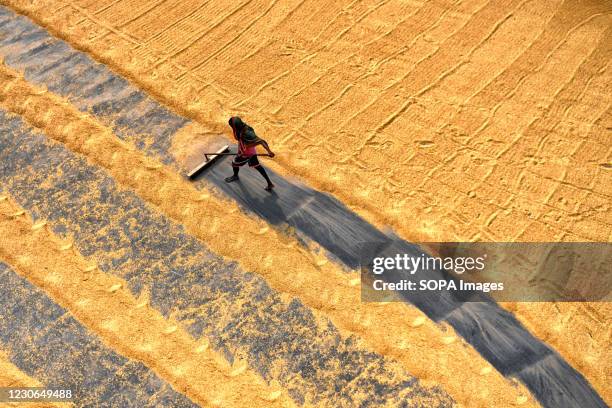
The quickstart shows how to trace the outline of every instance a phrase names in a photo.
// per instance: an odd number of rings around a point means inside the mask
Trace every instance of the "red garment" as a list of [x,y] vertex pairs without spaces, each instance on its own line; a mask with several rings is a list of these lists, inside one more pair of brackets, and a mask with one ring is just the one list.
[[241,140],[239,140],[238,150],[238,154],[245,157],[250,157],[256,155],[256,146],[252,145],[253,146],[248,146]]

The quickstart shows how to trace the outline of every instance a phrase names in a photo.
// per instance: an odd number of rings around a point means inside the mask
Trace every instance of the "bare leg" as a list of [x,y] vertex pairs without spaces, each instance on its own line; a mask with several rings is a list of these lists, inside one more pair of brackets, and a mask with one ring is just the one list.
[[229,177],[225,178],[225,182],[230,183],[238,180],[239,179],[238,175],[239,171],[239,167],[237,166],[233,166],[233,175]]
[[268,191],[270,191],[274,188],[274,184],[271,181],[265,170],[261,165],[256,165],[255,168],[265,179],[267,183],[267,186],[264,188]]

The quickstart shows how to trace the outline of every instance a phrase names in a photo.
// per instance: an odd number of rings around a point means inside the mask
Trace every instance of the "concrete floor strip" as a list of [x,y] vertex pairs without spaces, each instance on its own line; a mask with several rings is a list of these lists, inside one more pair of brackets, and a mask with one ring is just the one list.
[[0,263],[0,302],[3,315],[0,321],[0,341],[10,360],[21,370],[45,384],[64,387],[75,393],[75,403],[80,406],[91,404],[102,406],[114,406],[128,403],[134,406],[155,406],[159,404],[169,404],[179,407],[196,407],[193,403],[175,391],[139,362],[128,359],[107,348],[64,309],[51,300],[45,293],[17,274],[6,263]]

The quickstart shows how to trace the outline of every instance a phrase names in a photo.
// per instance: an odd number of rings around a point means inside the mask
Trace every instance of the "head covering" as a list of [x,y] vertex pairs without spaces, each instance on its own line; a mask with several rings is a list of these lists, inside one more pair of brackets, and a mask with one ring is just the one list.
[[261,140],[256,134],[253,128],[242,121],[241,117],[235,116],[230,118],[228,122],[231,127],[235,130],[238,136],[245,144],[250,145],[255,144],[261,141]]
[[228,122],[231,128],[236,130],[238,134],[240,133],[245,126],[245,124],[240,117],[236,116],[230,118]]

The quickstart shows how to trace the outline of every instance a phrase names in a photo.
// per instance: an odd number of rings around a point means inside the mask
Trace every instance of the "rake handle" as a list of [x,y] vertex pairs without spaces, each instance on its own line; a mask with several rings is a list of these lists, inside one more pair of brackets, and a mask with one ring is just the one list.
[[[237,153],[204,153],[205,158],[208,160],[209,160],[208,156],[235,156],[239,154]],[[265,154],[257,154],[251,156],[269,156],[271,155],[267,153]]]

